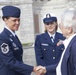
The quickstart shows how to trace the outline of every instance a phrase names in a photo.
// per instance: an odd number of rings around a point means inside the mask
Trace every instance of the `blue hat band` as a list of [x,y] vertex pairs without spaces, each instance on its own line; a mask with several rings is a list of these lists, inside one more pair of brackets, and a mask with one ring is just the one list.
[[43,21],[45,23],[50,23],[58,20],[57,19],[56,17],[51,17],[49,18],[44,18]]

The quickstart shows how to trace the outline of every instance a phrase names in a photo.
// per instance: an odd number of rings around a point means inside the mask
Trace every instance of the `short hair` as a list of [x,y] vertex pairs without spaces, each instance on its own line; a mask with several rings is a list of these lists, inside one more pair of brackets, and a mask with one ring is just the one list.
[[11,18],[7,16],[2,16],[3,21],[5,18],[7,19]]
[[68,8],[70,9],[66,9],[61,16],[61,21],[63,25],[63,26],[67,27],[71,27],[72,26],[74,32],[76,32],[76,8]]

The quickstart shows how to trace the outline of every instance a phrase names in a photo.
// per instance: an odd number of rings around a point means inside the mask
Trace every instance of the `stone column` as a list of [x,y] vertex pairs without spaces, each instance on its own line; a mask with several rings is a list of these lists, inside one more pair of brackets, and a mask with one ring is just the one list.
[[33,0],[26,0],[28,1],[22,0],[20,0],[20,5],[19,6],[21,9],[21,21],[19,33],[21,42],[24,43],[29,43],[34,42],[34,28],[33,15],[32,1]]

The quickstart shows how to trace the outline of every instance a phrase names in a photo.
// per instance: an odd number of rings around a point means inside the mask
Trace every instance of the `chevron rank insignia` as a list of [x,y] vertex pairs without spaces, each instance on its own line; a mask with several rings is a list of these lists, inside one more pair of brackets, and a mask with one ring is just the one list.
[[4,43],[1,45],[1,49],[2,53],[6,54],[7,53],[9,52],[9,48],[8,44]]

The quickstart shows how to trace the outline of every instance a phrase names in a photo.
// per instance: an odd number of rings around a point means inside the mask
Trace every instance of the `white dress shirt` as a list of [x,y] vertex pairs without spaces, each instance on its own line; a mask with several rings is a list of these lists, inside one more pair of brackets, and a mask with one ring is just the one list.
[[56,68],[56,75],[62,75],[61,70],[61,65],[63,57],[67,47],[68,47],[69,44],[72,39],[76,34],[73,35],[67,39],[64,40],[63,43],[65,47],[65,48],[61,56],[61,58],[59,62],[57,67]]
[[54,44],[55,34],[56,33],[52,34],[48,32],[49,36],[52,37],[51,39]]
[[11,32],[14,37],[15,37],[16,33],[15,35],[15,32],[14,32],[6,26],[4,27]]

